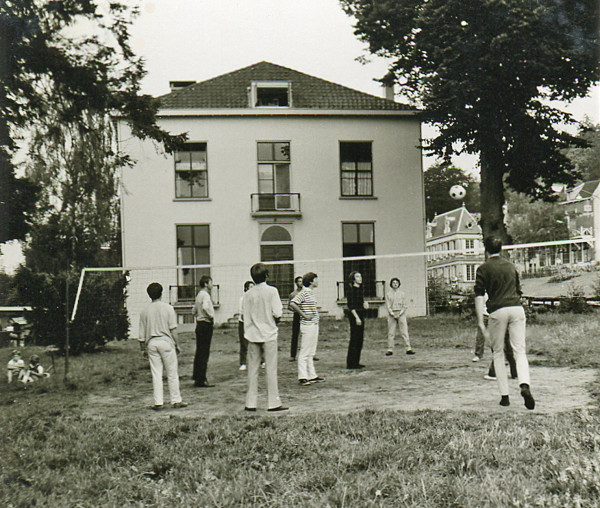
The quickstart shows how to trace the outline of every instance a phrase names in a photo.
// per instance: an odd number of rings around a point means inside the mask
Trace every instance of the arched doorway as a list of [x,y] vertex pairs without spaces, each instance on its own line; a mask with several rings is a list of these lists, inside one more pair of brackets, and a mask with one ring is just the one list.
[[[291,236],[288,230],[282,226],[278,225],[273,225],[265,229],[261,237],[261,261],[265,262],[274,261],[293,261],[293,245]],[[289,294],[293,289],[294,269],[293,263],[289,263],[269,265],[269,284],[275,286],[278,290],[281,298],[287,298]]]

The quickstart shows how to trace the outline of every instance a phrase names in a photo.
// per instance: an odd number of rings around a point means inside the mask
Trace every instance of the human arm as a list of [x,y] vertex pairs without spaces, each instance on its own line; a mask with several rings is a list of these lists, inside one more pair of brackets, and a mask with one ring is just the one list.
[[272,314],[276,324],[280,322],[282,316],[283,310],[282,304],[277,291],[274,287],[272,293],[272,300],[271,304],[272,310]]
[[147,335],[146,326],[146,321],[145,316],[143,313],[140,317],[138,333],[138,341],[141,353],[143,358],[147,358],[146,339],[146,333]]
[[483,335],[485,340],[489,342],[489,333],[486,328],[484,319],[485,307],[485,297],[478,295],[475,298],[475,310],[477,322],[477,326]]
[[202,304],[202,308],[205,314],[209,316],[210,318],[214,320],[214,309],[210,293],[207,291],[205,291],[205,295],[203,295]]
[[304,312],[296,302],[292,301],[289,304],[289,308],[298,314],[306,321],[310,321],[310,320],[312,316],[310,316]]

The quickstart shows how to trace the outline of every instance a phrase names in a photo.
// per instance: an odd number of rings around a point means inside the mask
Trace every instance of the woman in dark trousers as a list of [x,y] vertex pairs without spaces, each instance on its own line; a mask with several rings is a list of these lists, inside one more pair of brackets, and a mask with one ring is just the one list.
[[347,357],[347,369],[360,369],[365,367],[360,364],[360,357],[363,344],[365,317],[365,311],[368,307],[368,303],[364,301],[364,292],[362,286],[362,275],[356,271],[352,271],[349,276],[346,294],[348,309],[348,316],[350,324],[350,339]]

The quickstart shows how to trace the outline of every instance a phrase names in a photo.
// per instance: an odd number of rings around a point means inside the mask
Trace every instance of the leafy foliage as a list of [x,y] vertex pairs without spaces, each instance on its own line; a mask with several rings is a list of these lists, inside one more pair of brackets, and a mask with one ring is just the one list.
[[579,134],[582,139],[586,141],[588,145],[585,147],[573,148],[568,150],[567,154],[577,170],[581,175],[582,180],[585,181],[600,179],[600,125],[594,125],[588,122],[584,124],[580,130]]
[[424,174],[424,182],[426,198],[425,204],[427,220],[431,221],[436,213],[439,214],[452,210],[460,206],[461,202],[454,199],[449,196],[449,189],[454,185],[461,185],[466,189],[467,193],[463,201],[467,209],[471,212],[477,212],[480,210],[479,201],[479,194],[478,183],[470,176],[460,169],[447,164],[443,163],[430,167]]
[[577,176],[563,150],[570,146],[583,146],[581,139],[556,129],[558,122],[573,122],[571,116],[549,105],[548,100],[568,101],[586,95],[591,85],[600,79],[600,67],[598,61],[598,2],[594,0],[543,0],[533,3],[527,0],[482,0],[471,2],[456,0],[341,0],[346,12],[356,19],[355,34],[368,43],[370,52],[395,59],[390,69],[403,92],[424,108],[423,119],[436,125],[440,134],[426,146],[430,151],[446,158],[459,151],[479,154],[481,170],[482,222],[484,234],[496,233],[506,236],[503,222],[504,184],[536,198],[546,198],[552,195],[551,185],[560,181],[571,185]]

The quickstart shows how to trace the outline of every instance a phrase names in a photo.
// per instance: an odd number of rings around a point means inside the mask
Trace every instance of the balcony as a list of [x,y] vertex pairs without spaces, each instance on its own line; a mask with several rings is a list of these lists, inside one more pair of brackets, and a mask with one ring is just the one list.
[[[364,296],[365,301],[372,303],[383,303],[385,300],[385,281],[379,280],[377,281],[367,281],[363,284]],[[337,296],[336,300],[338,304],[345,304],[346,302],[345,289],[346,283],[341,281],[337,281]]]
[[251,213],[253,217],[301,217],[300,197],[300,193],[277,193],[271,194],[259,193],[251,194]]
[[[191,285],[169,285],[169,303],[175,307],[191,307],[195,301],[196,295],[200,289],[199,286]],[[218,307],[220,305],[219,298],[219,285],[214,283],[211,294],[211,297],[214,307]]]

